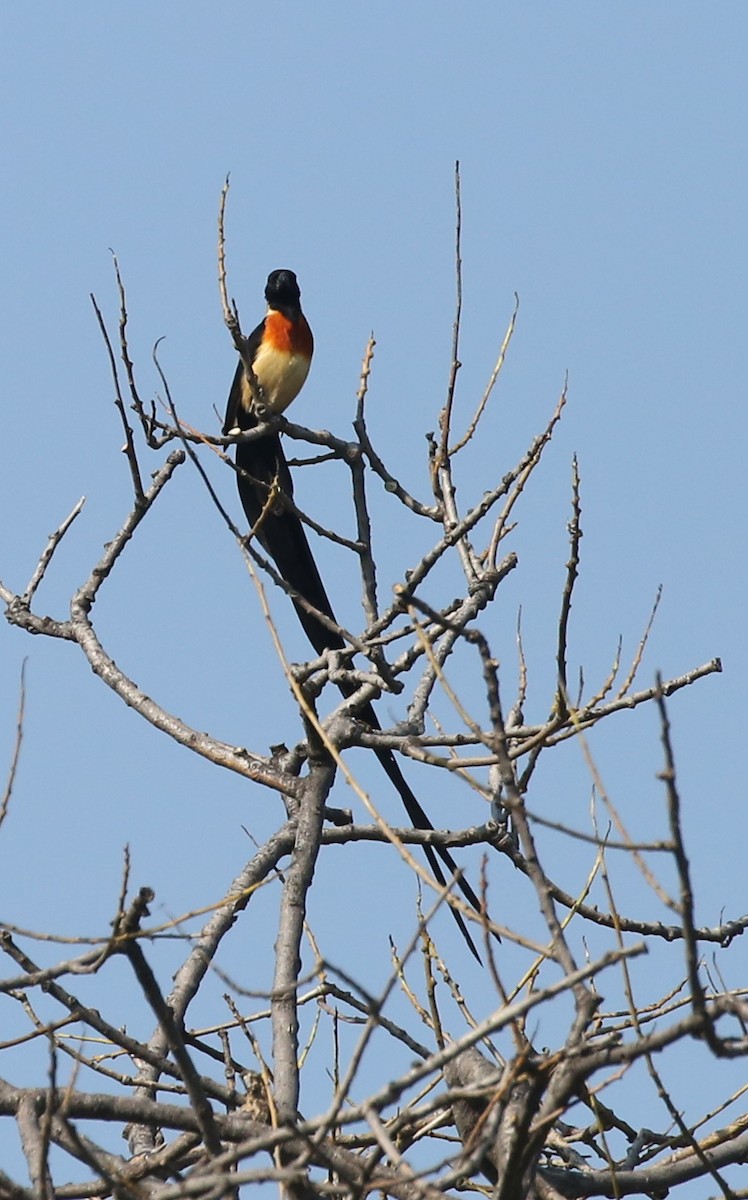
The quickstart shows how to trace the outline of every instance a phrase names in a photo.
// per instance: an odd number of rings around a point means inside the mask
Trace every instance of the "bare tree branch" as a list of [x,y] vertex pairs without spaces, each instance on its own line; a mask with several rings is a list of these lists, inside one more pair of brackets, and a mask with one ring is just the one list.
[[[375,342],[370,337],[362,362],[351,440],[267,414],[227,282],[226,179],[218,212],[218,279],[224,320],[253,387],[263,424],[231,438],[187,426],[154,350],[161,401],[141,402],[129,345],[126,295],[118,262],[119,352],[92,297],[110,366],[133,487],[132,508],[72,596],[67,620],[35,611],[40,587],[57,566],[56,551],[83,507],[82,499],[46,541],[24,592],[0,584],[7,620],[23,633],[74,643],[106,686],[155,729],[214,764],[281,794],[285,807],[216,904],[196,900],[186,915],[146,925],[151,888],[129,900],[129,861],[114,881],[116,916],[91,892],[91,910],[102,935],[71,937],[3,924],[0,949],[14,965],[0,985],[0,996],[19,1021],[0,1046],[28,1063],[25,1087],[0,1077],[0,1120],[15,1124],[22,1166],[0,1170],[0,1197],[10,1200],[237,1199],[242,1185],[272,1183],[292,1200],[362,1200],[376,1193],[404,1200],[434,1200],[490,1185],[495,1200],[674,1194],[695,1180],[731,1197],[748,1153],[745,1089],[723,1074],[724,1061],[748,1056],[748,991],[729,985],[734,943],[748,927],[748,915],[720,914],[716,924],[697,924],[699,906],[683,824],[666,700],[722,669],[719,658],[636,691],[660,594],[622,680],[622,636],[611,635],[611,662],[594,682],[570,676],[580,637],[571,619],[582,537],[579,470],[573,459],[568,559],[556,617],[550,615],[551,695],[538,689],[517,621],[517,666],[510,669],[497,654],[496,601],[506,580],[520,571],[521,506],[567,403],[566,385],[546,423],[514,463],[486,477],[480,500],[463,508],[457,454],[474,438],[491,402],[515,331],[517,301],[487,385],[461,436],[454,437],[463,306],[461,183],[456,164],[456,300],[447,396],[427,449],[433,501],[418,499],[395,477],[368,431],[366,416]],[[105,580],[112,587],[125,551],[185,458],[195,467],[226,534],[241,548],[280,667],[267,686],[289,686],[303,731],[290,751],[281,740],[266,757],[199,731],[177,719],[115,663],[98,626],[96,603]],[[346,466],[357,533],[352,538],[289,505],[300,522],[351,553],[363,597],[364,629],[350,633],[319,612],[344,646],[298,667],[291,667],[271,613],[262,572],[303,610],[306,603],[256,548],[279,499],[279,480],[266,482],[258,519],[248,538],[233,524],[222,494],[236,467],[215,482],[232,443],[271,435],[302,444],[293,468],[337,461]],[[363,945],[387,944],[378,911],[339,893],[330,917],[310,899],[325,888],[328,847],[342,846],[357,866],[366,841],[381,889],[394,882],[394,852],[420,889],[409,930],[390,939],[392,963],[379,979],[338,963],[338,931],[352,921]],[[592,757],[585,733],[616,714],[655,705],[664,756],[662,810],[632,826]],[[349,749],[386,751],[416,759],[425,805],[446,786],[473,819],[476,802],[491,819],[458,829],[399,829],[385,818],[386,804],[354,775]],[[383,581],[376,551],[381,538],[366,469],[391,497],[386,536],[412,522],[424,548],[399,581]],[[462,869],[440,882],[414,858],[412,847],[457,848],[485,847],[473,913],[452,894]],[[474,922],[484,942],[487,969],[477,987],[459,957],[441,950],[438,911],[446,904]],[[694,1115],[670,1085],[670,1065],[695,1045],[715,1087]],[[15,743],[0,816],[24,801],[19,765],[27,703],[22,670]],[[106,992],[124,959],[123,1010],[154,1014],[151,1036],[135,1037]],[[372,728],[368,703],[385,692],[402,695],[408,719],[392,728]],[[577,739],[592,810],[555,764],[571,738]],[[641,1079],[654,1093],[655,1128],[644,1127],[631,1100]],[[349,787],[358,810],[333,808],[336,777]],[[161,454],[147,488],[139,457],[145,451]],[[343,686],[344,703],[325,704],[331,685]],[[32,1057],[45,1042],[49,1052],[40,1074]],[[174,976],[168,995],[157,983],[167,968]],[[127,1139],[120,1155],[109,1144],[117,1132]]]

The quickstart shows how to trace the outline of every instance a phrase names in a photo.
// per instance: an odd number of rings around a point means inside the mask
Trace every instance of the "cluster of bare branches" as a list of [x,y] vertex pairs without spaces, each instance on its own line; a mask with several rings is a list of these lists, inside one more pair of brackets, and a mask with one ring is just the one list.
[[[30,954],[31,932],[3,926],[0,948],[13,967],[0,992],[24,1011],[29,1031],[0,1049],[48,1044],[47,1069],[35,1087],[0,1079],[0,1116],[16,1124],[28,1176],[21,1179],[0,1166],[0,1196],[23,1200],[45,1197],[152,1196],[159,1200],[236,1195],[242,1185],[273,1181],[293,1196],[362,1196],[377,1191],[407,1200],[471,1188],[502,1198],[664,1195],[695,1178],[714,1194],[734,1196],[724,1170],[748,1158],[748,1122],[737,1091],[713,1110],[685,1119],[656,1062],[701,1044],[716,1063],[748,1052],[746,999],[703,965],[704,946],[727,947],[748,926],[748,917],[697,925],[665,699],[721,668],[716,659],[674,678],[638,684],[648,628],[627,671],[617,658],[607,677],[592,689],[569,682],[569,617],[579,566],[581,503],[576,462],[572,480],[569,555],[557,621],[556,686],[544,717],[527,722],[528,676],[520,638],[518,685],[507,706],[504,679],[482,620],[518,559],[505,546],[520,499],[537,470],[567,401],[564,390],[546,426],[514,466],[488,485],[479,502],[461,510],[454,480],[460,457],[485,413],[514,329],[515,311],[484,395],[462,435],[453,432],[459,353],[461,294],[458,187],[457,312],[448,395],[429,447],[431,498],[417,498],[389,469],[367,431],[366,400],[375,342],[365,352],[351,441],[275,419],[244,437],[261,436],[270,427],[349,468],[356,533],[351,540],[300,516],[313,529],[352,551],[360,565],[367,627],[357,635],[341,630],[350,649],[292,669],[278,644],[279,660],[298,702],[306,736],[294,748],[268,755],[193,729],[144,692],[113,659],[97,633],[93,614],[97,596],[180,465],[191,459],[249,567],[269,621],[263,580],[285,587],[272,566],[232,523],[204,467],[206,454],[226,462],[231,439],[200,433],[180,421],[163,375],[164,405],[142,403],[128,346],[125,292],[117,272],[121,304],[118,353],[96,308],[108,351],[133,489],[132,508],[71,600],[67,618],[37,611],[36,593],[82,506],[78,504],[49,539],[25,590],[0,585],[8,621],[22,631],[75,643],[103,683],[155,728],[207,760],[281,796],[285,814],[206,917],[165,927],[149,923],[152,892],[132,887],[127,863],[110,933],[78,955],[42,968]],[[308,892],[328,846],[363,841],[386,843],[379,853],[401,856],[420,878],[423,894],[412,942],[393,951],[391,974],[376,987],[337,968],[334,944],[321,945],[306,922]],[[345,750],[379,744],[426,765],[437,781],[448,771],[483,796],[491,816],[484,825],[454,832],[394,828],[350,771]],[[667,838],[645,842],[633,839],[606,792],[586,743],[586,732],[626,710],[650,704],[659,717]],[[533,811],[532,783],[538,764],[570,738],[582,742],[607,828],[586,832]],[[500,855],[514,866],[497,921],[484,873],[480,916],[433,880],[412,852],[425,843],[447,847],[483,845],[487,863]],[[400,504],[400,518],[431,532],[428,547],[384,606],[379,601],[368,492],[372,480]],[[254,896],[271,879],[278,880],[274,978],[264,990],[221,974],[219,953],[252,918]],[[139,1039],[78,994],[81,976],[104,983],[116,960],[124,960],[154,1019],[151,1037]],[[464,951],[457,939],[451,967],[432,939],[432,916],[443,904],[456,905],[477,934],[485,963],[483,992],[472,999],[459,983]],[[539,845],[538,833],[550,823],[559,836],[591,845],[594,865],[574,895],[563,886],[562,860]],[[648,913],[620,904],[607,865],[614,853],[628,857],[654,899]],[[376,733],[355,720],[362,703],[383,694],[408,692],[407,722]],[[153,964],[165,932],[184,934],[188,948],[167,996],[159,989]],[[661,1128],[646,1128],[632,1111],[625,1081],[646,1071],[660,1103]],[[424,586],[444,559],[459,563],[464,592],[439,608],[426,601]],[[191,1024],[191,1008],[212,972],[225,981],[225,993],[210,1027]],[[483,699],[468,706],[448,670],[457,651],[473,657]],[[334,780],[342,772],[372,820],[364,825],[328,803]],[[323,717],[320,702],[343,672],[358,686],[355,694]],[[647,1001],[639,1000],[631,961],[647,953],[651,969]],[[227,299],[221,226],[221,275],[227,321],[241,353],[239,315]],[[321,1072],[311,1051],[328,1025],[334,1049]],[[450,701],[452,725],[428,723],[437,693]],[[164,458],[146,487],[140,444]],[[553,1044],[538,1050],[531,1034],[547,1013]],[[12,799],[16,753],[0,814]],[[521,903],[506,905],[507,890],[523,887]],[[665,865],[677,881],[676,895],[664,885]],[[127,1138],[128,1154],[112,1142],[111,1130]],[[258,1033],[270,1025],[271,1056]],[[679,946],[681,969],[673,971],[672,944]]]

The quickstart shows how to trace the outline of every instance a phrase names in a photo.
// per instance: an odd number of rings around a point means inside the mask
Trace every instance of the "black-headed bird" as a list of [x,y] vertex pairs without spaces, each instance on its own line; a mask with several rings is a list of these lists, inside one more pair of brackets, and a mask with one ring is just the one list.
[[[256,384],[260,386],[262,403],[271,414],[282,414],[297,396],[307,378],[313,353],[313,335],[301,308],[298,280],[292,270],[282,269],[270,273],[265,290],[267,314],[246,341],[246,352],[255,380],[248,377],[243,358],[239,361],[229,396],[223,431],[226,436],[250,430],[259,423],[256,407]],[[268,503],[271,487],[293,500],[293,483],[277,432],[255,440],[236,443],[237,486],[247,520],[289,587],[337,626],[337,621],[314,560],[301,520],[278,494]],[[404,777],[391,750],[379,747],[375,753],[398,792],[414,828],[427,830],[434,828]],[[317,654],[345,648],[344,637],[320,621],[299,599],[291,597],[302,626]],[[439,859],[452,875],[458,868],[447,848],[427,846],[423,848],[434,875],[443,887],[446,881]],[[481,913],[481,903],[469,883],[458,874],[458,886],[476,912]],[[359,707],[358,717],[374,730],[382,729],[370,702]],[[451,909],[472,953],[481,960],[461,914]],[[338,684],[346,697],[356,692],[356,684]]]

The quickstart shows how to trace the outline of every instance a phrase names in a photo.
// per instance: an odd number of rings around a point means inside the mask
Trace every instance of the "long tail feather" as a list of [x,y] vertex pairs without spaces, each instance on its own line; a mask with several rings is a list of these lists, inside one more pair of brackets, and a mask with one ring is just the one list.
[[[292,497],[292,482],[278,435],[238,444],[236,456],[239,493],[246,516],[263,547],[272,558],[286,583],[316,609],[337,624],[335,616],[309,545],[303,525],[298,516],[281,503],[268,506],[268,497],[274,482],[287,495]],[[375,753],[388,777],[398,792],[413,828],[423,830],[434,829],[432,824],[407,782],[391,750],[379,747]],[[480,900],[460,871],[447,848],[427,846],[424,850],[431,869],[442,887],[447,882],[442,866],[456,879],[460,892],[477,913],[483,912]],[[298,600],[292,598],[301,624],[316,653],[345,648],[345,642],[341,636],[326,626]],[[480,963],[480,956],[462,915],[452,907],[452,913],[471,951]],[[373,705],[366,703],[359,711],[359,717],[374,730],[381,730]],[[351,695],[356,689],[341,682],[340,687],[344,695]]]

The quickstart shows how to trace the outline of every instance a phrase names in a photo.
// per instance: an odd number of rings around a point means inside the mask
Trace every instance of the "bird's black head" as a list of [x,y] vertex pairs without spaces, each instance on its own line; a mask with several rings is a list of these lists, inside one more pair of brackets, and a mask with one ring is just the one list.
[[275,310],[292,309],[298,309],[300,302],[300,291],[295,273],[288,269],[280,269],[272,272],[268,277],[265,293],[266,302]]

